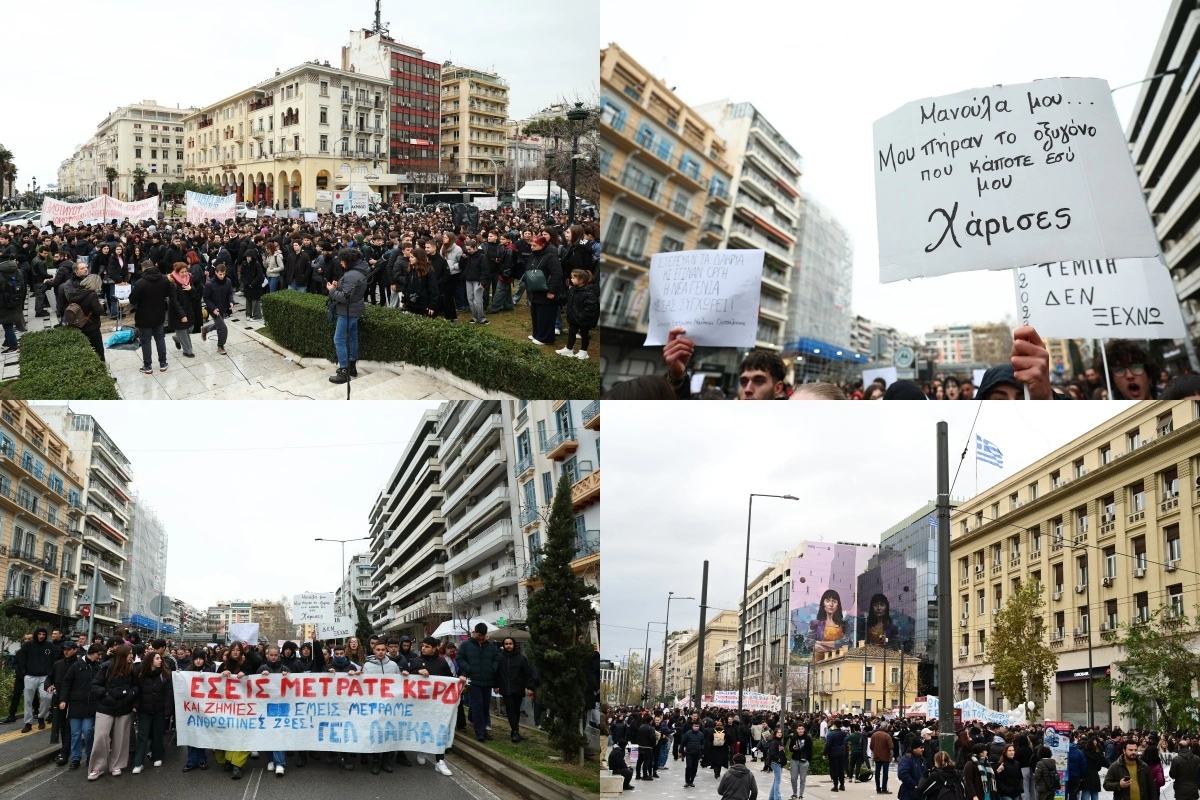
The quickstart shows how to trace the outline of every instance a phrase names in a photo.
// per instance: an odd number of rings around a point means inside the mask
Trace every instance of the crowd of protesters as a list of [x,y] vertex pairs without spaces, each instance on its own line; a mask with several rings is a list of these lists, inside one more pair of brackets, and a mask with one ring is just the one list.
[[[103,360],[102,314],[117,320],[131,313],[143,350],[144,371],[152,374],[151,343],[156,345],[159,369],[166,370],[165,333],[171,333],[177,348],[192,357],[191,335],[216,333],[218,354],[224,354],[227,332],[225,321],[239,302],[248,318],[262,318],[261,296],[281,290],[327,295],[332,320],[336,314],[348,319],[341,335],[351,343],[365,302],[419,315],[487,326],[489,315],[513,312],[524,296],[529,309],[533,343],[582,360],[600,316],[597,276],[599,257],[598,226],[590,216],[571,224],[565,214],[510,208],[482,211],[461,206],[395,207],[364,216],[321,214],[315,223],[283,215],[198,224],[169,220],[34,227],[0,226],[0,322],[5,330],[4,353],[19,351],[18,333],[27,329],[26,300],[34,296],[32,315],[81,329]],[[342,369],[352,369],[349,357],[340,357]],[[129,286],[128,309],[120,301]]]
[[[635,789],[634,781],[662,780],[670,767],[683,771],[681,786],[692,789],[701,770],[712,770],[715,789],[723,800],[752,800],[759,795],[755,771],[771,773],[769,800],[782,800],[785,783],[790,782],[791,800],[803,799],[810,772],[829,776],[830,792],[844,792],[848,782],[874,783],[876,794],[889,795],[895,785],[899,800],[1051,800],[1061,788],[1069,800],[1098,800],[1101,789],[1117,800],[1155,800],[1170,778],[1176,800],[1198,800],[1197,782],[1200,769],[1200,736],[1184,732],[1124,731],[1117,727],[1071,728],[1064,781],[1041,726],[969,723],[955,731],[953,753],[939,752],[937,720],[882,718],[878,716],[736,711],[714,707],[663,709],[605,707],[610,740],[608,762],[612,774],[622,776],[625,790]],[[894,763],[896,783],[888,781]]]
[[[1181,399],[1200,396],[1200,375],[1189,372],[1172,377],[1143,345],[1130,340],[1106,340],[1103,354],[1097,353],[1094,363],[1072,378],[1051,367],[1048,349],[1034,328],[1024,327],[1016,329],[1010,361],[986,369],[976,386],[973,378],[945,373],[924,381],[875,379],[871,381],[789,383],[787,364],[777,351],[752,350],[740,363],[736,399],[751,400],[791,399],[796,400],[880,400],[1109,399],[1109,386],[1112,399],[1130,400]],[[690,362],[695,346],[682,329],[673,329],[663,350],[665,374],[649,375],[615,384],[604,395],[604,399],[727,399],[720,386],[694,389]]]
[[[282,646],[233,641],[229,646],[207,643],[195,647],[158,638],[144,643],[136,633],[107,638],[80,633],[71,638],[42,627],[26,636],[15,656],[15,682],[4,724],[17,722],[17,710],[23,699],[23,734],[51,723],[51,742],[61,746],[55,764],[72,770],[86,767],[88,780],[161,766],[168,757],[167,736],[174,727],[173,675],[180,672],[208,672],[234,677],[266,673],[420,674],[456,678],[465,687],[457,711],[456,730],[473,730],[479,742],[491,740],[493,696],[501,698],[514,744],[523,741],[519,730],[524,700],[531,698],[534,725],[540,726],[543,710],[536,701],[537,672],[513,637],[490,641],[486,624],[479,623],[462,645],[430,637],[420,640],[372,635],[366,643],[353,636],[342,642],[284,642]],[[393,766],[413,767],[409,754],[402,751],[360,754],[326,751],[269,753],[266,770],[282,778],[290,755],[296,768],[323,762],[352,772],[357,762],[375,774],[393,772]],[[260,759],[258,752],[212,750],[214,762],[238,780],[249,759]],[[208,750],[187,745],[183,772],[209,769]],[[443,752],[433,753],[435,771],[450,776]],[[425,753],[413,753],[418,766],[427,763]]]

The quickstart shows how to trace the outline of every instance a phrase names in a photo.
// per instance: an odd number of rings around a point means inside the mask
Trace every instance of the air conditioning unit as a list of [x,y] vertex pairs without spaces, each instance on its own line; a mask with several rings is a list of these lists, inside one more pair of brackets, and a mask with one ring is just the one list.
[[1108,624],[1106,623],[1102,623],[1100,627],[1100,630],[1103,634],[1103,632],[1107,632],[1110,628]]
[[508,596],[509,592],[510,591],[508,587],[500,587],[497,591],[498,597],[504,597]]
[[983,566],[981,565],[976,565],[975,569],[975,573],[978,575],[982,575],[983,573]]
[[1165,566],[1165,572],[1172,572],[1176,571],[1177,567],[1177,560],[1172,560],[1167,562]]
[[1196,487],[1199,488],[1200,488],[1200,476],[1197,476],[1196,481]]
[[1080,594],[1084,592],[1086,585],[1081,584],[1075,586],[1075,593]]
[[998,616],[1000,609],[996,608],[995,607],[992,611],[992,615],[994,616]]
[[1073,632],[1073,635],[1077,637],[1083,635],[1083,632],[1081,628],[1075,628]]
[[1101,517],[1102,524],[1107,524],[1113,522],[1116,516],[1112,514],[1103,514]]
[[1055,591],[1052,596],[1052,599],[1056,601],[1061,599],[1062,594],[1061,591]]
[[964,619],[960,619],[960,627],[966,627],[967,625],[967,621],[964,617]]
[[1113,577],[1104,577],[1102,580],[1102,585],[1105,587],[1111,587],[1113,583]]
[[1143,578],[1145,575],[1145,568],[1135,568],[1133,572],[1133,578]]
[[960,647],[959,650],[959,655],[962,656],[966,656],[968,653],[968,647]]

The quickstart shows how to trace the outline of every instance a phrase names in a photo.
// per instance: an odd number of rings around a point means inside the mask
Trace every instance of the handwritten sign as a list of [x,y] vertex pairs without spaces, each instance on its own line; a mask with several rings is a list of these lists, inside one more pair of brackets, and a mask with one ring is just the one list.
[[197,193],[189,191],[186,194],[186,218],[189,223],[196,224],[201,224],[209,220],[227,221],[235,218],[237,199],[236,195],[217,196]]
[[1126,259],[1119,260],[1050,262],[1020,269],[1016,275],[1016,296],[1019,325],[1032,325],[1044,337],[1067,338],[1124,338],[1145,339],[1184,338],[1187,332],[1169,270],[1157,259]]
[[875,122],[873,152],[881,282],[973,270],[1021,267],[1054,260],[1156,257],[1161,252],[1106,81],[1097,78],[1059,78],[1018,85],[988,87],[912,102]]
[[460,683],[449,678],[391,675],[350,676],[336,673],[309,673],[252,675],[239,679],[215,674],[179,672],[172,678],[179,745],[230,750],[326,750],[364,753],[406,750],[437,754],[452,746]]
[[44,198],[41,212],[40,223],[43,227],[51,223],[79,225],[86,220],[102,219],[104,211],[106,196],[101,196],[82,203],[67,203],[49,198]]
[[160,199],[158,194],[143,200],[130,202],[122,201],[111,197],[107,197],[104,213],[104,219],[115,219],[119,221],[127,218],[132,221],[147,219],[156,220],[159,212]]
[[304,221],[307,222],[314,223],[318,221],[318,213],[316,212],[305,211],[303,214]]
[[[769,695],[756,692],[743,692],[743,705],[744,710],[770,711],[780,711],[780,699],[778,695]],[[713,696],[712,705],[723,708],[738,709],[738,691],[716,691]]]
[[293,596],[293,611],[292,616],[294,624],[313,623],[327,623],[331,624],[335,622],[334,605],[335,597],[334,593],[303,593]]
[[231,641],[246,642],[253,644],[257,644],[259,636],[260,623],[232,623],[230,626],[230,633]]
[[651,257],[650,276],[650,308],[649,329],[645,346],[666,344],[669,330],[680,326],[698,346],[751,347],[755,344],[764,250],[684,250],[657,254]]
[[322,623],[317,625],[317,637],[322,640],[347,638],[354,635],[356,625],[353,619],[339,616],[333,623]]

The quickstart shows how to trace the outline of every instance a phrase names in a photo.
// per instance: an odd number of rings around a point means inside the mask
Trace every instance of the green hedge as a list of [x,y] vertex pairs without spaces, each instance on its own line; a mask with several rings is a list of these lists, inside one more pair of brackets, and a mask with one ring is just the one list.
[[[522,398],[593,399],[600,397],[599,372],[597,363],[564,358],[545,348],[492,335],[467,324],[452,323],[445,319],[420,317],[397,310],[368,304],[359,322],[359,359],[403,363],[445,369],[490,391],[503,391]],[[280,344],[301,355],[336,361],[333,339],[334,324],[329,321],[325,296],[284,290],[262,297],[263,311],[270,334]]]
[[27,333],[20,338],[20,375],[16,380],[0,385],[0,397],[29,400],[119,400],[114,380],[96,354],[87,338],[75,328],[65,327]]

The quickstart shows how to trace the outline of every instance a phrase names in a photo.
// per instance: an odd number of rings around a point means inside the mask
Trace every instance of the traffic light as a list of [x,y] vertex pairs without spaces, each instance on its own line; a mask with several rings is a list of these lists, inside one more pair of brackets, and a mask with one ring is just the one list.
[[642,694],[642,702],[644,703],[648,701],[649,697],[649,695],[648,690],[644,690]]

